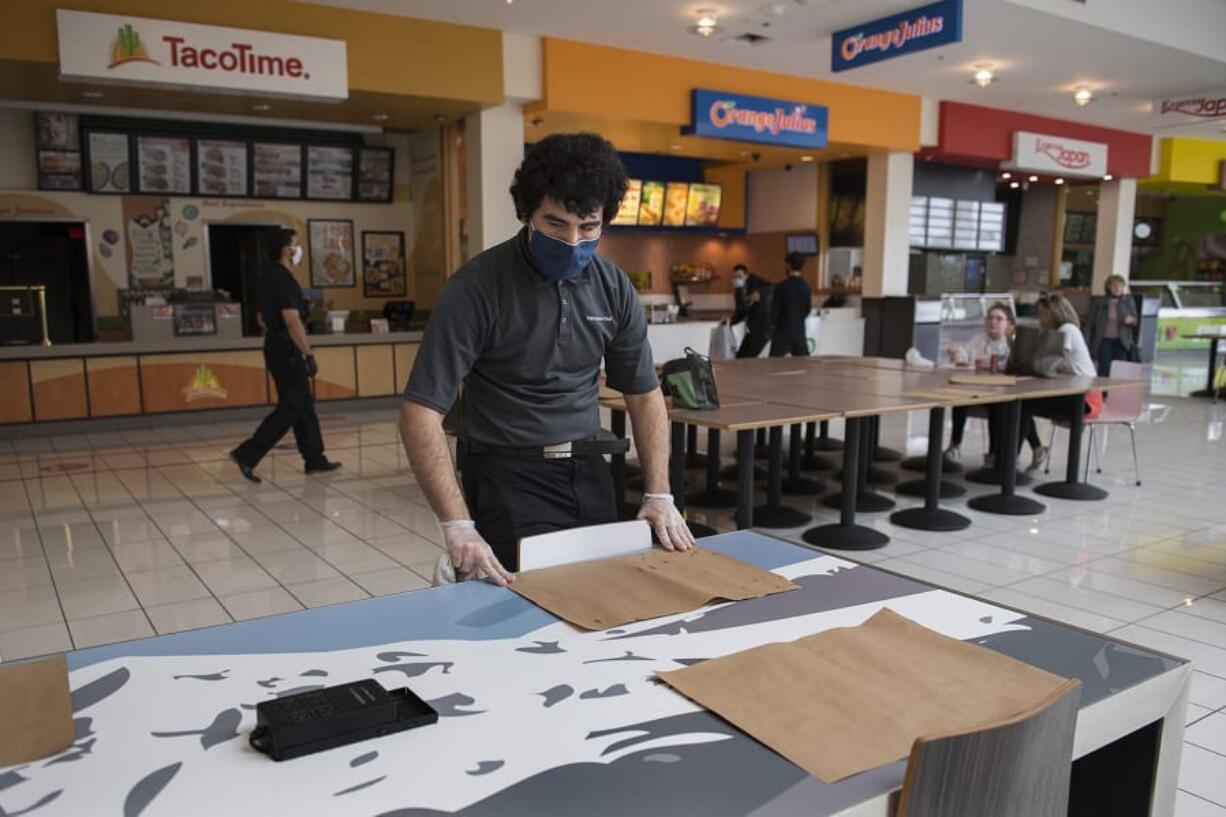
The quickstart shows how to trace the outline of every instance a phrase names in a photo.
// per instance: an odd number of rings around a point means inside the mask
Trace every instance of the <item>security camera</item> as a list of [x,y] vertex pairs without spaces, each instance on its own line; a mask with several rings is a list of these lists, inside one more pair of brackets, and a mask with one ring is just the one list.
[[785,171],[789,171],[788,172],[792,171],[794,166],[790,163],[786,163],[784,166]]
[[756,151],[751,154],[752,161],[756,162],[760,160],[761,156],[760,152],[756,152]]

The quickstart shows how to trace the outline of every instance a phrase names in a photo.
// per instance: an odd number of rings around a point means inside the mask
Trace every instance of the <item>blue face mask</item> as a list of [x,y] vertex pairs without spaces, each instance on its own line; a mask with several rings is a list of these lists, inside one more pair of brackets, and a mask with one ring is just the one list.
[[573,245],[560,239],[554,238],[534,229],[529,225],[530,238],[529,243],[531,253],[537,268],[544,277],[553,281],[575,279],[586,268],[594,255],[600,239],[582,240]]

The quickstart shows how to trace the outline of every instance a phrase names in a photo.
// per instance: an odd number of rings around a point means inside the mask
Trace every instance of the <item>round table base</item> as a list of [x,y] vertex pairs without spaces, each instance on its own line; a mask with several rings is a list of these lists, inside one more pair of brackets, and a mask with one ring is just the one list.
[[[897,503],[887,497],[871,492],[862,491],[857,494],[856,512],[880,512],[893,509]],[[841,510],[842,500],[842,492],[840,491],[823,498],[821,501],[825,506]]]
[[890,516],[891,523],[903,527],[920,530],[943,532],[962,530],[970,526],[971,522],[968,518],[949,510],[943,509],[928,510],[924,508],[911,508],[896,512]]
[[971,498],[967,504],[970,508],[984,512],[1005,515],[1036,515],[1041,513],[1046,509],[1043,504],[1029,498],[1016,495],[1004,496],[996,494]]
[[1034,488],[1035,493],[1055,498],[1084,501],[1095,501],[1104,499],[1109,496],[1108,491],[1086,483],[1052,482],[1039,485]]
[[803,541],[824,549],[837,550],[868,550],[880,548],[889,543],[889,536],[879,531],[859,525],[844,526],[840,524],[829,524],[811,528],[802,534]]
[[761,505],[756,507],[753,512],[753,527],[776,528],[792,528],[801,526],[813,520],[811,515],[786,505]]

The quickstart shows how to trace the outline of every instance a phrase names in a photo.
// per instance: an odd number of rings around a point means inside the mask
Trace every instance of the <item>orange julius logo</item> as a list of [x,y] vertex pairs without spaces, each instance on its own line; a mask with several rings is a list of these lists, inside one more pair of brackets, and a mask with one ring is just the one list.
[[109,68],[114,68],[122,64],[133,62],[147,62],[155,64],[161,64],[149,57],[141,41],[139,33],[130,24],[126,25],[118,29],[118,35],[111,49],[111,60]]

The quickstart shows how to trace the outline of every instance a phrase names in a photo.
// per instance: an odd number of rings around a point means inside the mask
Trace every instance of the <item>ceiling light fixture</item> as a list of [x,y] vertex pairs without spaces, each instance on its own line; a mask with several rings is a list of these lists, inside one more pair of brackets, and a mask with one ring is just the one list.
[[1027,178],[1029,182],[1033,183],[1038,181],[1038,176],[1036,175],[1031,175]]
[[1009,186],[1011,189],[1015,189],[1019,188],[1020,184],[1018,181],[1012,181]]
[[1074,100],[1077,105],[1083,107],[1089,104],[1093,101],[1093,93],[1090,87],[1085,85],[1077,87],[1074,94]]
[[802,162],[812,162],[815,158],[811,155],[802,155],[800,158]]
[[705,8],[699,9],[696,13],[698,16],[695,24],[689,28],[690,31],[702,37],[707,38],[713,34],[722,30],[718,25],[716,13],[714,9]]
[[681,150],[682,145],[678,144],[673,144],[671,145],[670,146],[670,150],[677,151]]
[[101,98],[104,96],[103,92],[99,91],[92,90],[82,91],[82,96],[89,99],[96,99]]
[[1112,181],[1114,177],[1113,176],[1112,174],[1107,174],[1102,177],[1103,182],[1104,181]]
[[992,83],[995,78],[994,73],[990,66],[985,64],[976,66],[976,70],[971,81],[980,87],[986,87]]
[[389,120],[389,115],[384,113],[381,113],[373,115],[373,120],[381,122],[385,122]]
[[1057,178],[1053,181],[1055,185],[1063,185],[1066,181],[1062,178]]
[[1003,172],[1001,175],[1001,179],[1004,180],[1008,180],[1012,178],[1012,174],[1009,172]]
[[271,105],[263,103],[253,104],[252,108],[254,111],[261,112],[265,112],[271,110]]

